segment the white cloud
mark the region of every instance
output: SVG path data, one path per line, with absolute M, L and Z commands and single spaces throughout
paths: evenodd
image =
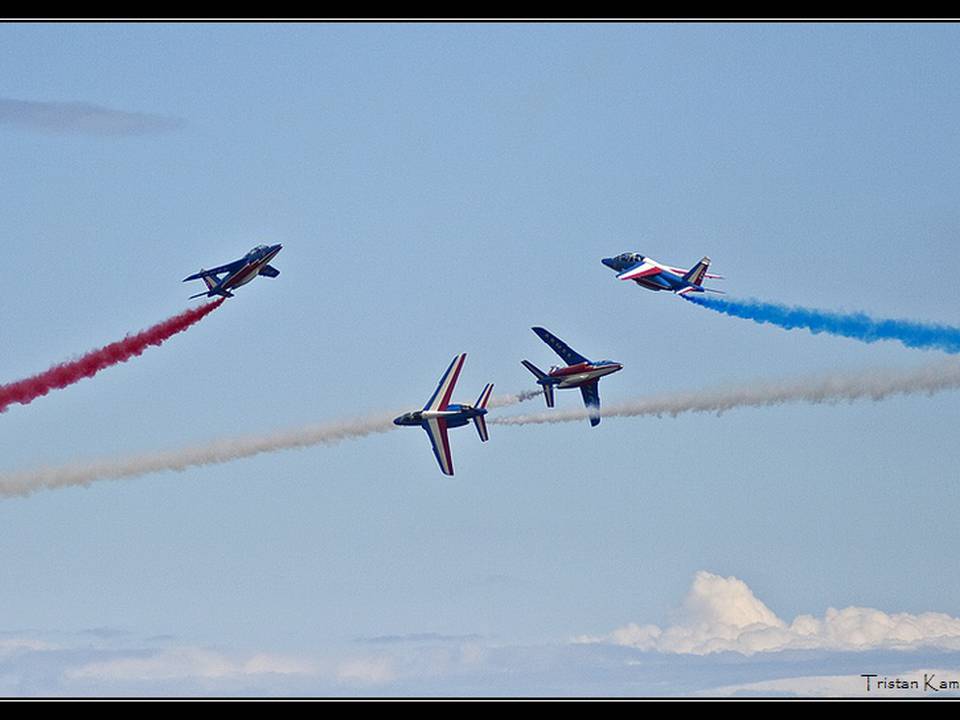
M 849 675 L 826 675 L 820 676 L 780 678 L 771 680 L 733 685 L 712 689 L 698 694 L 711 697 L 718 696 L 757 695 L 763 696 L 782 695 L 790 695 L 802 697 L 850 697 L 862 695 L 865 686 L 863 677 Z
M 345 661 L 337 668 L 337 679 L 344 684 L 368 685 L 381 685 L 391 683 L 396 677 L 392 659 L 387 656 L 379 657 L 361 658 Z
M 959 695 L 960 674 L 957 670 L 933 669 L 919 669 L 892 673 L 877 674 L 869 679 L 860 674 L 854 675 L 832 675 L 791 677 L 720 687 L 698 693 L 707 696 L 761 695 L 792 695 L 800 697 L 860 697 L 881 698 L 955 696 Z
M 292 658 L 263 654 L 257 654 L 247 658 L 234 658 L 219 652 L 199 647 L 179 647 L 149 653 L 92 662 L 66 670 L 65 677 L 69 680 L 106 682 L 119 681 L 133 681 L 142 682 L 193 679 L 225 679 L 267 674 L 306 675 L 314 673 L 315 669 L 310 663 Z
M 20 652 L 27 651 L 33 652 L 57 650 L 58 646 L 36 638 L 24 636 L 25 637 L 14 637 L 0 638 L 0 658 Z
M 703 655 L 726 651 L 750 655 L 755 653 L 794 650 L 862 651 L 883 649 L 910 650 L 921 648 L 960 649 L 960 619 L 941 613 L 928 612 L 917 615 L 906 613 L 889 614 L 872 608 L 850 607 L 839 610 L 830 607 L 822 618 L 802 614 L 787 624 L 757 598 L 744 582 L 734 577 L 723 577 L 701 570 L 696 575 L 676 623 L 668 627 L 630 624 L 602 637 L 580 637 L 575 640 L 581 643 L 606 643 L 668 653 Z
M 391 639 L 385 647 L 371 652 L 369 646 L 320 646 L 302 656 L 188 644 L 155 646 L 125 638 L 122 644 L 91 645 L 88 633 L 41 639 L 21 633 L 6 635 L 7 656 L 0 652 L 0 691 L 9 696 L 94 695 L 138 694 L 151 695 L 374 695 L 611 695 L 794 695 L 810 697 L 856 695 L 865 681 L 857 675 L 866 671 L 894 677 L 922 676 L 922 671 L 901 672 L 899 667 L 956 667 L 937 671 L 938 679 L 960 682 L 960 653 L 946 653 L 936 648 L 910 654 L 886 650 L 860 653 L 760 654 L 753 661 L 716 655 L 703 658 L 665 648 L 692 644 L 695 650 L 719 641 L 696 635 L 717 625 L 727 634 L 726 647 L 738 641 L 737 626 L 753 638 L 763 636 L 762 630 L 790 635 L 793 625 L 780 621 L 742 585 L 706 574 L 697 588 L 712 588 L 724 602 L 702 602 L 713 594 L 695 594 L 683 608 L 683 617 L 670 627 L 630 625 L 590 645 L 562 643 L 541 645 L 452 640 L 399 642 Z M 898 697 L 910 691 L 873 692 L 869 696 Z M 959 685 L 937 695 L 957 694 Z

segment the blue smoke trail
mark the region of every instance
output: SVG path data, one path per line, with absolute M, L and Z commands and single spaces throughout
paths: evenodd
M 875 319 L 863 313 L 848 314 L 768 303 L 753 299 L 744 301 L 701 297 L 684 296 L 688 301 L 723 314 L 750 320 L 761 324 L 768 323 L 787 329 L 804 328 L 815 334 L 826 333 L 855 339 L 868 343 L 884 340 L 895 340 L 910 348 L 935 349 L 954 354 L 960 353 L 960 328 L 942 325 L 927 324 L 903 320 Z

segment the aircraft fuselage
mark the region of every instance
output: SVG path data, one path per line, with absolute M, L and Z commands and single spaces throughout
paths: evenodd
M 585 384 L 593 382 L 600 378 L 621 370 L 623 366 L 619 363 L 581 363 L 569 366 L 551 369 L 548 377 L 556 387 L 560 389 L 577 388 Z
M 233 297 L 232 290 L 248 283 L 260 274 L 273 278 L 279 274 L 279 270 L 268 264 L 282 249 L 281 243 L 274 245 L 261 245 L 254 248 L 243 257 L 238 260 L 207 270 L 202 269 L 198 272 L 184 279 L 185 282 L 202 278 L 208 291 L 191 296 L 191 298 L 220 296 L 225 297 Z
M 607 267 L 617 272 L 618 280 L 632 280 L 638 285 L 648 290 L 657 291 L 667 290 L 680 295 L 709 291 L 720 292 L 710 288 L 704 288 L 702 283 L 705 278 L 722 280 L 721 276 L 709 274 L 707 270 L 710 264 L 710 257 L 704 257 L 690 269 L 681 268 L 665 265 L 638 253 L 628 252 L 615 257 L 605 258 L 600 261 Z
M 444 419 L 448 428 L 454 428 L 466 425 L 476 417 L 486 415 L 488 411 L 486 408 L 478 408 L 465 404 L 449 404 L 445 410 L 439 411 L 430 411 L 420 410 L 403 414 L 393 420 L 394 424 L 400 426 L 424 426 L 432 419 Z
M 231 277 L 226 279 L 220 289 L 233 289 L 244 285 L 252 281 L 260 272 L 281 250 L 282 246 L 278 244 L 269 248 L 267 252 L 254 257 L 247 255 L 248 264 L 239 270 Z

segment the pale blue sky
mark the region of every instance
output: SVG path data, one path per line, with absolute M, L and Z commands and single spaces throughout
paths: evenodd
M 631 249 L 682 266 L 709 254 L 732 295 L 953 324 L 960 309 L 953 287 L 960 225 L 960 29 L 953 25 L 128 25 L 0 25 L 0 100 L 82 104 L 167 119 L 137 132 L 41 127 L 0 117 L 0 231 L 9 251 L 3 268 L 0 379 L 18 379 L 179 312 L 196 289 L 179 281 L 200 267 L 231 260 L 258 243 L 283 242 L 277 280 L 259 279 L 190 331 L 132 361 L 4 415 L 4 470 L 138 452 L 423 404 L 454 353 L 469 353 L 456 398 L 471 402 L 487 380 L 504 393 L 533 387 L 521 357 L 546 366 L 555 358 L 528 328 L 543 324 L 588 357 L 618 359 L 626 368 L 600 385 L 604 403 L 662 392 L 865 367 L 914 367 L 937 355 L 753 325 L 617 282 L 599 258 Z M 670 419 L 608 419 L 602 423 L 493 428 L 486 446 L 468 429 L 452 433 L 456 477 L 440 475 L 423 433 L 405 429 L 357 441 L 0 502 L 0 629 L 14 637 L 69 637 L 73 649 L 92 627 L 122 631 L 129 651 L 148 655 L 155 635 L 174 645 L 293 655 L 333 663 L 369 652 L 368 638 L 423 636 L 499 648 L 553 647 L 570 686 L 608 694 L 652 692 L 644 660 L 609 675 L 570 652 L 571 637 L 603 635 L 628 623 L 668 625 L 698 570 L 740 578 L 782 619 L 850 606 L 960 616 L 960 575 L 954 573 L 958 399 L 950 394 L 833 406 L 792 406 Z M 388 673 L 370 685 L 305 680 L 280 692 L 498 692 L 505 688 L 480 672 L 474 682 L 426 674 L 402 681 Z M 560 692 L 541 675 L 540 653 L 509 655 L 532 692 Z M 670 658 L 709 687 L 760 680 L 725 669 L 710 686 L 704 659 Z M 6 692 L 57 692 L 52 680 L 11 686 Z M 699 689 L 667 677 L 664 692 Z M 575 406 L 579 395 L 561 392 L 558 405 Z M 906 670 L 937 661 L 910 655 Z

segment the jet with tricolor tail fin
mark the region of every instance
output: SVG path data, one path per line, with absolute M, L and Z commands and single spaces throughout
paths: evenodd
M 455 357 L 443 375 L 436 390 L 422 410 L 406 413 L 394 419 L 394 424 L 401 426 L 420 426 L 428 433 L 436 459 L 442 472 L 451 477 L 454 473 L 452 457 L 447 429 L 463 426 L 473 421 L 482 442 L 486 442 L 489 438 L 485 417 L 488 411 L 487 406 L 493 387 L 492 383 L 485 385 L 475 405 L 461 404 L 451 404 L 450 400 L 456 383 L 466 358 L 466 352 Z
M 617 278 L 621 280 L 632 280 L 644 288 L 656 291 L 666 290 L 682 296 L 691 293 L 711 292 L 722 293 L 723 291 L 703 287 L 702 283 L 706 279 L 723 279 L 722 276 L 707 273 L 711 261 L 709 257 L 705 257 L 688 270 L 665 265 L 637 253 L 629 252 L 614 257 L 601 259 L 603 264 L 617 272 Z
M 202 269 L 197 273 L 185 278 L 183 282 L 199 279 L 204 280 L 208 290 L 194 295 L 190 299 L 201 297 L 233 297 L 232 290 L 248 283 L 258 276 L 275 278 L 280 271 L 268 264 L 282 249 L 281 243 L 274 245 L 259 245 L 250 250 L 244 257 L 232 262 L 207 270 Z
M 622 369 L 622 364 L 610 360 L 592 361 L 576 352 L 561 340 L 542 327 L 534 327 L 531 329 L 567 363 L 567 367 L 553 366 L 547 374 L 527 360 L 521 360 L 522 364 L 537 378 L 537 383 L 542 387 L 547 406 L 551 408 L 555 405 L 554 389 L 579 388 L 585 405 L 588 411 L 591 427 L 600 424 L 600 403 L 598 386 L 600 378 L 618 371 Z

